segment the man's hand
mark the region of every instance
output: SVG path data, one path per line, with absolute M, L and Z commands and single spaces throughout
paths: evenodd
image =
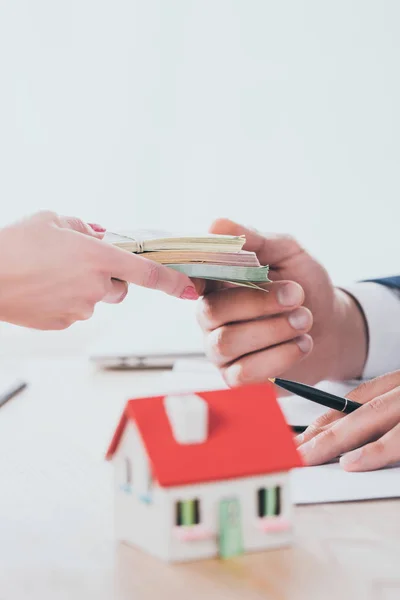
M 296 438 L 297 444 L 306 464 L 313 465 L 324 463 L 343 454 L 339 462 L 346 471 L 365 471 L 377 469 L 400 461 L 400 370 L 362 384 L 349 394 L 348 398 L 364 405 L 353 412 L 345 416 L 337 411 L 329 411 L 316 420 L 305 432 Z
M 220 219 L 213 224 L 211 231 L 215 233 L 247 236 L 245 250 L 255 251 L 262 265 L 270 264 L 270 279 L 274 282 L 267 285 L 268 293 L 251 289 L 226 287 L 213 290 L 209 287 L 199 305 L 198 320 L 205 334 L 207 355 L 221 370 L 228 385 L 233 386 L 265 381 L 270 377 L 283 376 L 312 383 L 325 379 L 343 379 L 357 377 L 361 374 L 367 353 L 367 338 L 364 319 L 356 303 L 349 295 L 334 287 L 325 269 L 302 248 L 295 240 L 288 236 L 264 235 L 245 228 L 228 220 Z
M 90 226 L 75 218 L 59 216 L 50 212 L 43 212 L 0 230 L 0 320 L 37 329 L 64 329 L 76 321 L 87 319 L 91 316 L 98 301 L 113 303 L 121 302 L 127 293 L 129 283 L 160 290 L 172 295 L 195 300 L 198 296 L 193 284 L 187 276 L 139 256 L 132 254 L 103 242 L 104 229 L 96 225 Z

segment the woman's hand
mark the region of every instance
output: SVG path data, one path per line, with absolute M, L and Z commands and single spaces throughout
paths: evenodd
M 62 217 L 50 212 L 43 212 L 0 230 L 0 320 L 37 329 L 64 329 L 76 321 L 89 319 L 97 302 L 120 303 L 127 294 L 128 282 L 145 287 L 157 289 L 181 298 L 194 299 L 198 297 L 194 285 L 187 276 L 139 256 L 132 254 L 101 241 L 105 230 L 96 225 L 90 226 L 75 218 Z
M 311 465 L 321 464 L 341 455 L 340 463 L 346 471 L 365 471 L 377 469 L 400 461 L 400 371 L 396 371 L 362 384 L 349 394 L 348 398 L 364 405 L 348 415 L 343 415 L 337 411 L 329 411 L 316 420 L 303 434 L 297 436 L 296 441 L 306 464 Z

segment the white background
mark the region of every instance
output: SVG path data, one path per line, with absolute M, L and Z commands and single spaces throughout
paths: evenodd
M 363 277 L 399 272 L 400 160 L 400 2 L 393 0 L 164 0 L 0 0 L 0 225 L 39 209 L 48 208 L 108 226 L 148 226 L 184 230 L 205 230 L 214 217 L 225 215 L 267 231 L 286 231 L 294 234 L 325 264 L 336 282 L 344 283 Z M 122 319 L 128 308 L 101 308 L 92 323 L 79 324 L 74 330 L 87 331 L 100 326 L 104 315 Z M 70 332 L 57 339 L 70 340 Z

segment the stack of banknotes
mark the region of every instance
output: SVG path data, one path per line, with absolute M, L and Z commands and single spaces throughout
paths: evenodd
M 130 252 L 140 254 L 144 257 L 186 274 L 192 278 L 197 278 L 228 282 L 249 287 L 260 287 L 256 284 L 268 283 L 268 265 L 260 265 L 256 253 L 243 250 L 246 240 L 244 236 L 235 236 L 211 234 L 199 235 L 180 235 L 157 231 L 140 230 L 134 231 L 106 232 L 105 241 Z

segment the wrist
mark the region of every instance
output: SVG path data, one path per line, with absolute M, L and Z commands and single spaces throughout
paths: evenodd
M 368 325 L 363 311 L 361 307 L 354 297 L 341 289 L 335 288 L 334 315 L 333 322 L 335 331 L 334 340 L 334 355 L 332 363 L 332 372 L 329 378 L 335 380 L 344 380 L 357 379 L 361 377 L 366 363 L 368 351 Z

